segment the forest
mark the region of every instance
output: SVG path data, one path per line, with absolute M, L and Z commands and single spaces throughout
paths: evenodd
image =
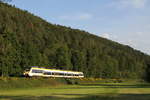
M 83 71 L 86 77 L 105 78 L 122 78 L 139 79 L 143 79 L 149 81 L 150 77 L 150 56 L 140 51 L 134 49 L 127 45 L 120 44 L 114 41 L 109 40 L 92 34 L 83 30 L 73 29 L 70 27 L 63 26 L 50 23 L 39 17 L 26 11 L 21 10 L 13 6 L 0 2 L 0 76 L 5 77 L 14 77 L 12 76 L 18 77 L 22 75 L 24 70 L 33 66 L 37 66 L 49 68 L 61 69 L 79 71 Z

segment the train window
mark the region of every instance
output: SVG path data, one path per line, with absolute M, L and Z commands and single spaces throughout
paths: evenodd
M 80 76 L 77 74 L 75 74 L 75 76 Z
M 55 75 L 59 75 L 60 74 L 56 72 Z
M 67 76 L 75 76 L 72 74 L 67 74 Z
M 79 76 L 83 76 L 83 74 L 79 74 Z
M 66 75 L 63 73 L 59 73 L 59 75 Z
M 60 73 L 57 72 L 53 73 L 53 75 L 64 75 L 64 73 Z
M 43 70 L 34 70 L 36 69 L 32 70 L 32 73 L 43 73 Z
M 52 73 L 50 72 L 44 72 L 44 75 L 52 75 Z

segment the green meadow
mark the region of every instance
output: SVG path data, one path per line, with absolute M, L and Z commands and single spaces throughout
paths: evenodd
M 82 83 L 74 85 L 59 84 L 55 85 L 51 85 L 49 86 L 45 84 L 47 86 L 40 86 L 38 85 L 35 87 L 12 88 L 8 88 L 6 89 L 1 87 L 0 90 L 0 100 L 150 100 L 150 84 L 146 83 L 105 83 L 101 83 L 95 82 L 89 83 L 89 82 L 87 83 Z M 2 85 L 2 82 L 1 83 Z M 7 82 L 6 83 L 7 85 Z

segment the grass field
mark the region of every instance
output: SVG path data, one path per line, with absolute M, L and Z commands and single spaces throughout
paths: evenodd
M 101 83 L 97 84 L 89 84 L 71 85 L 66 85 L 51 87 L 29 88 L 25 89 L 16 89 L 4 90 L 0 90 L 0 100 L 150 100 L 150 85 L 148 84 L 140 84 L 118 83 Z

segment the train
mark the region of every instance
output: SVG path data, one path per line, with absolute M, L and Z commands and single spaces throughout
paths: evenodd
M 37 67 L 31 67 L 31 68 L 24 71 L 23 75 L 26 77 L 56 77 L 71 78 L 83 78 L 84 76 L 83 72 L 73 71 L 66 70 L 52 69 Z

